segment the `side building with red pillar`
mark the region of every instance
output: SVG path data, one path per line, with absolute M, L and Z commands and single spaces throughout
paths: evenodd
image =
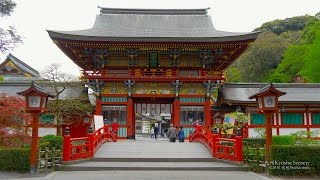
M 48 31 L 49 35 L 57 46 L 76 64 L 83 70 L 82 77 L 92 89 L 99 93 L 96 102 L 96 114 L 101 115 L 110 124 L 116 120 L 119 124 L 118 138 L 134 138 L 139 134 L 148 134 L 151 126 L 157 125 L 161 129 L 167 130 L 171 122 L 176 126 L 183 126 L 187 137 L 194 129 L 193 123 L 197 120 L 207 127 L 212 127 L 212 117 L 214 113 L 210 108 L 216 103 L 213 97 L 217 88 L 224 80 L 224 70 L 240 56 L 258 36 L 258 32 L 239 33 L 219 31 L 214 28 L 211 18 L 206 9 L 130 9 L 100 8 L 100 14 L 96 15 L 96 20 L 92 28 L 84 30 L 70 31 Z

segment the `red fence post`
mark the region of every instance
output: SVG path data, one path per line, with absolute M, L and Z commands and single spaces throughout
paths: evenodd
M 212 137 L 212 156 L 215 157 L 216 153 L 216 148 L 217 150 L 216 146 L 217 142 L 218 134 L 213 134 Z
M 63 161 L 70 161 L 71 149 L 71 138 L 69 134 L 70 132 L 69 133 L 69 128 L 67 127 L 66 126 L 65 130 L 63 142 Z
M 236 136 L 235 141 L 236 148 L 235 149 L 236 153 L 235 151 L 236 158 L 236 161 L 243 161 L 243 149 L 242 140 L 242 136 Z
M 94 154 L 94 140 L 95 142 L 94 137 L 93 127 L 91 125 L 88 132 L 88 133 L 90 145 L 88 146 L 90 147 L 89 150 L 91 153 L 90 152 L 91 156 L 92 158 Z
M 106 140 L 107 142 L 109 137 L 109 132 L 108 125 L 106 124 L 104 124 L 104 136 Z

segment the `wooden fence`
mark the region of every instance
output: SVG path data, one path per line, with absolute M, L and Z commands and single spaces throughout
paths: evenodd
M 38 156 L 38 173 L 49 173 L 54 171 L 55 169 L 55 167 L 59 166 L 62 162 L 62 152 L 63 151 L 59 150 L 54 149 L 56 148 L 50 149 L 47 147 L 46 147 L 42 149 L 39 149 Z
M 252 171 L 257 172 L 265 172 L 266 170 L 266 150 L 265 146 L 257 144 L 245 143 L 244 144 L 244 164 L 250 167 Z

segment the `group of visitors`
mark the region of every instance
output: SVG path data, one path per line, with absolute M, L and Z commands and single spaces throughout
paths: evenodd
M 171 125 L 170 123 L 170 127 L 167 131 L 166 134 L 167 136 L 170 140 L 170 142 L 176 142 L 177 137 L 179 140 L 179 142 L 184 142 L 185 136 L 182 125 L 178 130 L 178 127 L 174 128 L 172 123 Z M 157 136 L 159 132 L 159 128 L 156 126 L 154 127 L 152 127 L 150 131 L 151 138 L 157 139 Z M 164 137 L 165 132 L 164 129 L 161 129 L 161 137 Z
M 169 127 L 167 134 L 168 132 L 168 137 L 170 140 L 170 142 L 176 142 L 176 139 L 178 136 L 179 142 L 184 142 L 185 135 L 183 129 L 183 128 L 181 125 L 178 131 L 177 128 L 178 130 L 178 127 L 174 128 L 172 123 L 171 125 L 170 123 L 170 129 Z

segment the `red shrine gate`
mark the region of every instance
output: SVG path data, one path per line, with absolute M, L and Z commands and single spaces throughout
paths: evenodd
M 236 33 L 216 30 L 206 9 L 126 9 L 100 8 L 100 13 L 96 18 L 94 25 L 91 29 L 72 31 L 48 31 L 49 35 L 57 46 L 76 64 L 83 69 L 82 78 L 87 80 L 88 86 L 95 90 L 99 95 L 96 102 L 96 115 L 103 115 L 109 123 L 116 119 L 119 123 L 119 138 L 134 138 L 138 128 L 137 124 L 138 120 L 137 112 L 142 123 L 143 118 L 155 119 L 157 122 L 160 115 L 164 125 L 168 118 L 165 114 L 161 114 L 162 105 L 165 104 L 165 108 L 170 107 L 166 113 L 170 114 L 170 122 L 175 126 L 183 126 L 186 135 L 194 131 L 193 122 L 200 119 L 208 130 L 212 125 L 211 105 L 216 103 L 211 99 L 216 99 L 215 94 L 217 88 L 225 79 L 223 71 L 242 54 L 258 36 L 258 32 Z M 104 141 L 109 137 L 109 133 L 102 135 L 100 130 L 94 137 L 103 137 Z M 100 140 L 93 138 L 87 143 L 96 145 Z M 89 150 L 93 154 L 98 145 L 91 146 Z M 145 112 L 142 106 L 146 106 Z M 208 137 L 200 135 L 196 137 Z M 149 116 L 145 116 L 148 112 Z

